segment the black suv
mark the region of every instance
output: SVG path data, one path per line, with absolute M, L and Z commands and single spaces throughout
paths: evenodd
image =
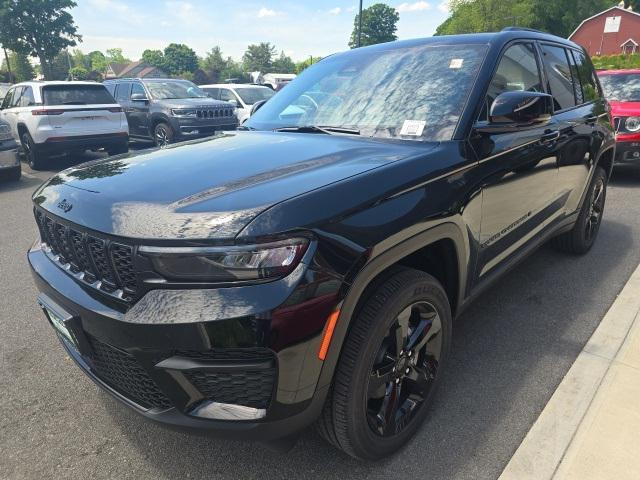
M 124 79 L 105 80 L 104 85 L 124 109 L 129 125 L 130 137 L 146 140 L 153 140 L 157 146 L 163 147 L 173 142 L 214 135 L 217 131 L 236 130 L 238 123 L 235 106 L 229 103 L 212 99 L 202 90 L 188 80 L 155 78 L 145 79 Z
M 357 458 L 377 459 L 396 450 L 412 436 L 424 419 L 449 355 L 454 318 L 491 282 L 547 240 L 566 253 L 585 254 L 594 243 L 601 222 L 615 145 L 608 107 L 587 54 L 575 43 L 538 32 L 512 29 L 498 33 L 444 37 L 388 43 L 334 55 L 314 65 L 256 112 L 239 131 L 162 150 L 100 161 L 55 176 L 34 194 L 34 212 L 42 237 L 27 254 L 40 292 L 39 301 L 68 354 L 102 388 L 149 419 L 229 437 L 268 440 L 290 437 L 315 422 L 325 439 Z

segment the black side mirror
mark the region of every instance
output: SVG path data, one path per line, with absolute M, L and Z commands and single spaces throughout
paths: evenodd
M 485 124 L 476 126 L 476 130 L 496 133 L 500 131 L 508 131 L 513 129 L 545 124 L 549 122 L 554 112 L 553 99 L 551 95 L 543 93 L 526 91 L 510 91 L 501 93 L 494 101 L 491 106 L 489 116 L 489 122 Z
M 266 100 L 261 100 L 257 102 L 253 104 L 253 105 L 250 112 L 250 116 L 252 116 L 268 101 Z
M 145 94 L 139 93 L 135 93 L 131 95 L 131 101 L 137 102 L 141 102 L 141 101 L 145 102 L 148 100 Z

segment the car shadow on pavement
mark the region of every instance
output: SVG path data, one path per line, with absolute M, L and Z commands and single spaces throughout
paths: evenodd
M 624 164 L 620 165 L 615 165 L 610 181 L 612 185 L 625 187 L 626 186 L 640 187 L 640 164 Z
M 105 394 L 101 396 L 106 410 L 131 444 L 149 464 L 169 478 L 379 478 L 415 476 L 422 478 L 478 478 L 490 471 L 497 477 L 585 344 L 628 277 L 620 278 L 619 269 L 632 271 L 637 261 L 631 229 L 611 215 L 603 221 L 599 239 L 590 253 L 582 257 L 561 254 L 548 247 L 543 247 L 503 278 L 466 310 L 455 324 L 452 354 L 439 391 L 425 423 L 411 442 L 393 457 L 376 463 L 359 462 L 332 448 L 310 430 L 303 433 L 295 447 L 289 453 L 276 453 L 259 444 L 210 438 L 172 431 L 146 421 Z M 619 255 L 609 255 L 613 243 Z

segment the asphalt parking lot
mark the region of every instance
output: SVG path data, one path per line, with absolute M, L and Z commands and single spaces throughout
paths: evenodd
M 306 432 L 290 453 L 275 453 L 258 444 L 204 438 L 170 431 L 142 419 L 100 391 L 68 359 L 35 303 L 36 292 L 24 257 L 37 232 L 31 213 L 30 195 L 39 184 L 54 172 L 33 172 L 23 164 L 24 177 L 19 183 L 0 182 L 0 447 L 0 478 L 116 478 L 120 479 L 245 478 L 341 478 L 496 479 L 634 269 L 640 261 L 640 168 L 618 168 L 610 185 L 604 219 L 595 248 L 585 257 L 564 256 L 546 247 L 534 254 L 487 292 L 459 319 L 454 328 L 453 355 L 429 418 L 414 440 L 399 454 L 383 462 L 369 464 L 356 461 L 325 444 L 313 431 Z M 53 165 L 54 171 L 97 156 L 87 153 L 83 158 L 61 159 Z

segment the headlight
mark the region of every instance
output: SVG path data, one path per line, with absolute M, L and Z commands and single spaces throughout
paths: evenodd
M 633 133 L 640 131 L 640 117 L 634 116 L 625 119 L 625 129 L 630 132 L 635 132 Z
M 173 116 L 180 117 L 185 117 L 189 118 L 193 117 L 193 118 L 197 117 L 197 111 L 192 109 L 172 109 L 171 111 L 173 115 Z
M 294 238 L 286 240 L 262 244 L 222 247 L 156 247 L 144 246 L 139 248 L 140 253 L 149 257 L 156 272 L 168 280 L 188 282 L 206 282 L 217 283 L 273 279 L 286 276 L 298 265 L 310 242 L 304 238 Z

